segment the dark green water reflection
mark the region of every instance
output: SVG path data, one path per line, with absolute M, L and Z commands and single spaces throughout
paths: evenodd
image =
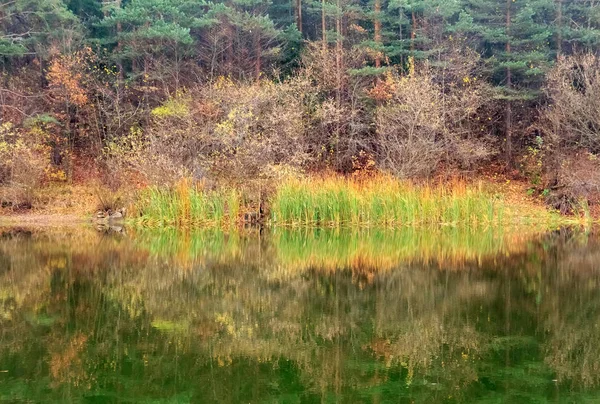
M 105 234 L 87 229 L 32 231 L 0 230 L 0 402 L 169 402 L 240 402 L 491 403 L 600 402 L 600 239 L 594 235 L 565 231 L 533 237 L 520 232 L 442 230 L 434 232 L 417 230 L 353 232 L 322 230 L 238 234 L 202 233 Z

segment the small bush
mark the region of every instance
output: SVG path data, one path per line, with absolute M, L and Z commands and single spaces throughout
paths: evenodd
M 109 144 L 105 151 L 109 159 L 142 173 L 150 184 L 171 187 L 181 178 L 188 177 L 198 181 L 206 178 L 244 188 L 258 187 L 272 180 L 272 167 L 282 165 L 298 169 L 303 167 L 310 159 L 309 150 L 311 146 L 306 134 L 307 130 L 304 118 L 304 99 L 309 92 L 307 81 L 295 80 L 281 83 L 263 82 L 236 84 L 224 77 L 214 83 L 178 95 L 152 111 L 152 124 L 145 131 L 134 127 L 129 135 Z
M 35 191 L 42 181 L 49 166 L 48 149 L 41 144 L 32 136 L 27 136 L 19 132 L 9 123 L 0 125 L 0 203 L 4 206 L 8 206 L 16 208 L 28 208 L 32 206 Z
M 600 153 L 600 103 L 600 59 L 593 55 L 581 55 L 572 57 L 562 57 L 548 76 L 548 81 L 545 91 L 551 103 L 542 113 L 541 121 L 544 132 L 553 146 L 558 148 L 585 149 L 595 154 Z

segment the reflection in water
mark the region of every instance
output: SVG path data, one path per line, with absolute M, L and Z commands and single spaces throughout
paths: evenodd
M 101 234 L 87 229 L 46 232 L 0 231 L 0 401 L 185 402 L 541 402 L 576 402 L 600 399 L 600 237 L 566 231 L 539 236 L 493 230 L 479 232 L 450 228 L 436 231 L 411 230 L 350 232 L 326 230 L 183 234 L 172 231 L 118 235 Z

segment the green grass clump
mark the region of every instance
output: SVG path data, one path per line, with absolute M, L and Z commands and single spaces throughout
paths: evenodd
M 538 205 L 520 200 L 514 200 L 486 189 L 482 184 L 469 185 L 461 181 L 435 185 L 424 184 L 420 185 L 409 182 L 403 182 L 385 175 L 377 176 L 359 180 L 337 176 L 318 178 L 295 179 L 281 184 L 272 200 L 271 209 L 271 219 L 274 224 L 289 226 L 322 226 L 331 227 L 350 226 L 381 227 L 459 225 L 479 226 L 518 225 L 524 224 L 535 225 L 543 224 L 551 227 L 561 224 L 566 224 L 567 219 Z
M 241 208 L 241 196 L 236 190 L 218 191 L 208 191 L 194 186 L 188 181 L 183 181 L 173 188 L 151 187 L 144 192 L 136 203 L 135 210 L 137 214 L 136 222 L 149 226 L 173 226 L 184 227 L 207 226 L 232 226 L 239 222 L 239 215 Z
M 479 187 L 471 187 L 459 182 L 444 186 L 415 185 L 401 182 L 387 176 L 380 176 L 369 180 L 359 181 L 337 177 L 289 181 L 280 186 L 273 200 L 271 216 L 273 223 L 300 226 L 343 226 L 348 225 L 371 226 L 411 226 L 453 224 L 486 225 L 497 224 L 502 220 L 505 208 L 504 200 L 484 191 Z

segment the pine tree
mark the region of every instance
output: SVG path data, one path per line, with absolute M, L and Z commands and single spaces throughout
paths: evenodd
M 99 25 L 104 16 L 104 12 L 107 8 L 106 3 L 100 0 L 64 0 L 69 10 L 78 18 L 85 29 L 86 43 L 97 45 L 99 38 L 103 38 L 108 36 L 107 30 Z
M 564 53 L 569 54 L 590 52 L 597 53 L 600 49 L 600 2 L 593 0 L 556 0 L 555 5 L 556 10 L 555 27 L 555 46 L 557 55 Z
M 130 63 L 129 71 L 135 75 L 148 72 L 148 64 L 154 60 L 167 59 L 176 65 L 180 62 L 183 57 L 190 55 L 193 51 L 194 40 L 191 34 L 191 30 L 202 26 L 205 22 L 202 17 L 205 9 L 204 1 L 170 0 L 132 0 L 122 8 L 119 1 L 112 3 L 112 9 L 107 12 L 107 16 L 100 25 L 107 28 L 114 34 L 104 39 L 104 44 L 112 46 L 112 53 L 115 63 L 120 64 L 126 61 Z
M 447 46 L 447 38 L 460 11 L 460 3 L 455 1 L 433 0 L 390 0 L 388 4 L 387 21 L 388 27 L 386 35 L 387 39 L 386 54 L 402 65 L 406 64 L 408 55 L 416 60 L 428 60 L 432 63 L 440 62 Z
M 258 78 L 264 69 L 270 62 L 283 59 L 282 52 L 283 45 L 286 39 L 295 44 L 297 49 L 300 40 L 298 30 L 293 28 L 278 26 L 268 14 L 271 4 L 270 0 L 246 0 L 234 2 L 230 1 L 211 4 L 206 16 L 212 23 L 206 29 L 198 34 L 200 39 L 207 34 L 215 39 L 213 43 L 217 49 L 218 54 L 212 53 L 213 58 L 221 60 L 222 67 L 217 66 L 213 67 L 221 74 L 230 74 L 239 78 Z
M 463 34 L 470 36 L 472 42 L 479 50 L 486 62 L 488 79 L 496 86 L 496 97 L 504 106 L 504 130 L 506 158 L 509 164 L 513 164 L 513 137 L 515 120 L 514 111 L 515 102 L 520 105 L 537 99 L 544 74 L 551 63 L 552 53 L 549 45 L 552 33 L 549 23 L 554 18 L 554 3 L 550 0 L 515 1 L 511 0 L 467 0 L 465 13 L 461 15 L 458 25 Z
M 20 0 L 18 1 L 10 1 L 0 7 L 0 56 L 10 57 L 15 56 L 36 56 L 45 59 L 53 50 L 62 51 L 75 47 L 82 34 L 79 20 L 67 8 L 62 0 Z

